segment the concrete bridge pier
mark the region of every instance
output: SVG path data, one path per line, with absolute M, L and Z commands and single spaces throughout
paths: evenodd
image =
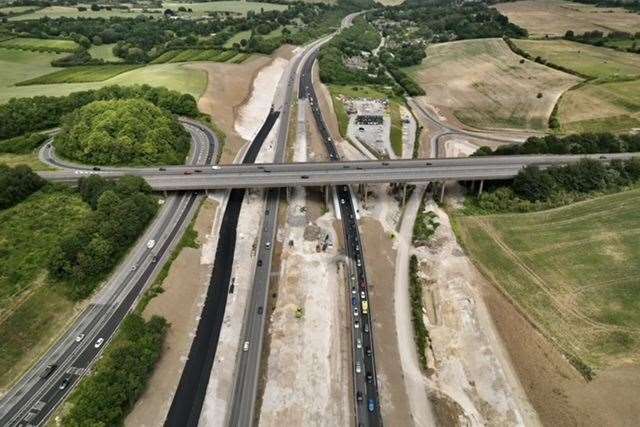
M 447 182 L 443 180 L 440 184 L 441 185 L 440 194 L 440 202 L 443 203 L 444 199 L 446 183 Z
M 483 188 L 483 186 L 484 180 L 480 180 L 480 182 L 478 190 L 478 197 L 482 194 Z

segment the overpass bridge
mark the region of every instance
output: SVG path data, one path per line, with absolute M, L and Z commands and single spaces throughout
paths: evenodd
M 358 161 L 253 164 L 216 166 L 184 166 L 153 168 L 128 168 L 101 170 L 97 167 L 67 171 L 39 172 L 40 176 L 52 182 L 75 185 L 80 178 L 93 174 L 113 179 L 126 175 L 142 176 L 154 190 L 161 191 L 209 190 L 239 188 L 264 188 L 378 183 L 439 182 L 450 180 L 497 180 L 513 178 L 523 167 L 535 165 L 542 168 L 573 163 L 585 158 L 589 158 L 604 162 L 640 157 L 640 153 L 615 153 L 615 154 L 497 156 L 406 160 Z

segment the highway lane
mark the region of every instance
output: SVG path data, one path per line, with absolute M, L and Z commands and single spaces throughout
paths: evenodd
M 145 169 L 128 173 L 143 176 L 155 190 L 166 191 L 237 188 L 265 188 L 295 186 L 313 186 L 367 183 L 402 182 L 419 182 L 453 180 L 478 180 L 507 179 L 516 175 L 523 167 L 534 165 L 544 168 L 554 165 L 573 163 L 585 158 L 606 162 L 613 160 L 640 157 L 640 153 L 607 153 L 587 155 L 553 155 L 497 156 L 457 158 L 406 160 L 298 163 L 284 164 L 266 164 L 246 166 L 222 166 L 213 168 L 173 168 L 162 171 Z M 73 184 L 82 176 L 91 173 L 96 173 L 108 178 L 121 177 L 125 172 L 105 171 L 66 171 L 64 172 L 39 172 L 40 176 L 54 182 Z
M 339 201 L 348 262 L 347 267 L 350 272 L 348 287 L 352 290 L 348 297 L 355 299 L 356 304 L 349 304 L 352 337 L 354 410 L 357 426 L 378 426 L 382 425 L 376 368 L 372 318 L 373 312 L 369 297 L 369 288 L 364 261 L 362 245 L 350 188 L 346 185 L 334 187 Z M 300 80 L 299 97 L 308 99 L 315 121 L 330 159 L 334 161 L 339 161 L 339 154 L 321 113 L 312 80 L 312 69 L 315 58 L 313 54 L 304 64 Z M 379 165 L 384 167 L 387 161 Z
M 194 213 L 201 196 L 197 194 L 176 194 L 169 196 L 160 211 L 145 233 L 109 280 L 96 295 L 91 303 L 79 316 L 72 327 L 54 345 L 9 391 L 0 402 L 0 425 L 41 425 L 68 395 L 87 372 L 116 331 L 122 320 L 135 304 L 146 287 L 154 278 L 179 240 Z M 208 132 L 210 136 L 196 135 L 193 140 L 194 146 L 189 161 L 210 161 L 217 149 L 208 145 L 217 143 L 215 137 Z M 48 364 L 58 364 L 57 369 L 46 379 L 40 378 L 40 374 Z M 150 250 L 146 243 L 152 239 L 156 240 L 156 245 Z M 103 345 L 94 346 L 97 338 L 103 338 Z M 84 337 L 77 341 L 81 333 Z M 62 383 L 68 384 L 62 389 Z
M 255 406 L 257 397 L 261 358 L 266 322 L 266 311 L 268 297 L 274 247 L 277 228 L 280 188 L 267 190 L 265 197 L 265 207 L 257 251 L 257 263 L 254 267 L 253 282 L 244 318 L 242 336 L 234 380 L 233 395 L 226 423 L 231 426 L 251 426 L 256 420 Z M 311 44 L 291 61 L 290 67 L 283 75 L 280 84 L 284 86 L 280 119 L 276 137 L 274 162 L 281 163 L 285 162 L 285 150 L 288 136 L 291 106 L 294 99 L 293 94 L 301 61 L 316 50 L 331 37 L 326 37 Z

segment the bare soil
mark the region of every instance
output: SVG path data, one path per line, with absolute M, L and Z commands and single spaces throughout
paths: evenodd
M 156 366 L 145 391 L 125 420 L 125 426 L 158 426 L 163 424 L 181 375 L 197 325 L 208 283 L 207 278 L 211 265 L 201 264 L 201 248 L 184 247 L 172 263 L 168 275 L 162 284 L 163 292 L 151 300 L 143 312 L 145 318 L 157 315 L 164 317 L 171 324 L 163 345 L 162 355 Z M 217 208 L 217 202 L 208 198 L 202 205 L 195 220 L 194 227 L 198 234 L 198 241 L 202 242 L 210 231 Z

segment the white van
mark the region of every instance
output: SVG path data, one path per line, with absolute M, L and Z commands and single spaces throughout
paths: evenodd
M 155 246 L 156 241 L 152 239 L 148 241 L 147 246 L 150 250 L 151 249 Z

